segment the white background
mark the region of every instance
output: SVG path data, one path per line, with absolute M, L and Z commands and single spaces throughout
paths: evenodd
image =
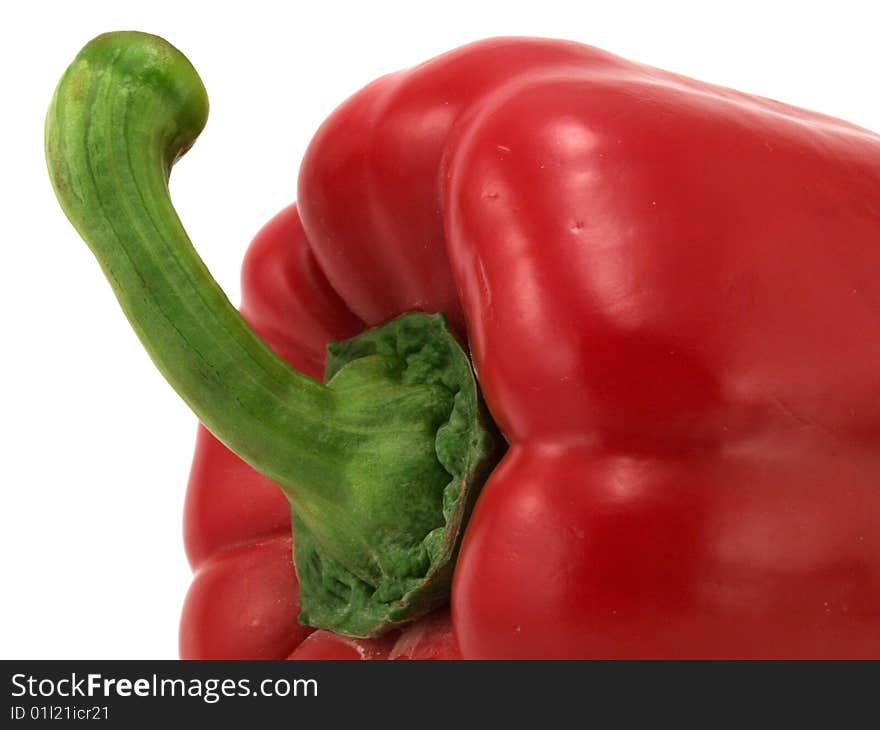
M 533 2 L 291 2 L 78 2 L 5 4 L 0 52 L 2 166 L 0 170 L 2 337 L 2 445 L 0 656 L 7 658 L 175 658 L 178 614 L 190 577 L 181 539 L 182 505 L 196 421 L 157 373 L 128 326 L 89 251 L 68 224 L 54 198 L 43 163 L 42 120 L 57 79 L 84 43 L 107 30 L 138 29 L 164 36 L 187 55 L 203 77 L 212 103 L 207 130 L 172 175 L 172 195 L 196 246 L 233 302 L 239 298 L 238 269 L 247 243 L 262 223 L 293 199 L 299 160 L 316 125 L 345 97 L 375 77 L 481 37 L 510 34 L 561 37 L 596 45 L 625 57 L 829 113 L 880 131 L 880 49 L 873 1 L 820 3 L 627 1 Z

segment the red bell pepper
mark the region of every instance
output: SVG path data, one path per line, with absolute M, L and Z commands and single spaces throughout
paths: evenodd
M 59 201 L 105 267 L 123 307 L 157 364 L 220 442 L 200 430 L 187 502 L 186 544 L 196 575 L 182 616 L 182 657 L 385 658 L 880 657 L 880 137 L 848 123 L 632 63 L 583 45 L 538 39 L 496 39 L 470 45 L 371 84 L 336 110 L 317 133 L 302 164 L 297 201 L 259 233 L 244 263 L 242 321 L 221 295 L 191 248 L 167 198 L 167 174 L 204 125 L 207 103 L 198 77 L 179 52 L 150 35 L 111 33 L 86 47 L 62 79 L 47 120 L 47 158 Z M 481 398 L 509 447 L 496 467 L 497 454 Z M 327 340 L 332 340 L 326 387 L 296 374 L 323 376 Z M 468 349 L 481 393 L 468 376 L 456 336 Z M 297 573 L 291 559 L 288 509 L 293 508 Z M 465 530 L 471 502 L 490 468 L 478 501 Z M 444 312 L 450 324 L 413 314 Z M 451 619 L 438 610 L 451 594 Z

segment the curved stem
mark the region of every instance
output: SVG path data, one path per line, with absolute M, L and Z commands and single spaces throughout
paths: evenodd
M 332 392 L 291 368 L 252 331 L 219 288 L 194 249 L 172 205 L 167 187 L 171 165 L 191 146 L 205 124 L 208 109 L 207 96 L 198 74 L 182 54 L 160 38 L 140 33 L 113 33 L 98 37 L 82 50 L 58 84 L 46 121 L 46 155 L 52 181 L 64 211 L 96 255 L 128 319 L 161 372 L 201 420 L 222 441 L 246 461 L 281 484 L 289 484 L 294 472 L 298 489 L 326 490 L 336 484 L 333 454 L 320 453 L 309 444 L 336 442 L 325 433 L 334 430 Z

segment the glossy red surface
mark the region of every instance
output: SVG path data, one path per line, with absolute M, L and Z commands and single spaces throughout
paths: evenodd
M 474 44 L 375 82 L 339 107 L 316 134 L 303 163 L 299 184 L 301 223 L 291 207 L 259 234 L 245 262 L 243 312 L 274 348 L 302 371 L 319 377 L 324 343 L 411 310 L 444 311 L 468 339 L 485 400 L 512 447 L 486 485 L 468 526 L 453 586 L 451 619 L 463 657 L 880 657 L 880 137 L 844 122 L 644 67 L 578 44 L 528 39 L 497 39 Z M 283 532 L 286 517 L 263 479 L 225 466 L 208 439 L 200 438 L 188 505 L 187 544 L 198 570 L 205 571 L 233 545 Z M 339 650 L 321 631 L 301 651 Z M 217 506 L 198 493 L 219 484 Z M 240 501 L 243 525 L 231 517 Z
M 393 632 L 376 639 L 356 639 L 340 635 L 324 630 L 318 630 L 308 636 L 288 658 L 292 660 L 316 659 L 321 660 L 373 660 L 377 659 L 400 660 L 453 660 L 462 658 L 455 640 L 448 611 L 439 611 L 412 624 L 402 631 Z

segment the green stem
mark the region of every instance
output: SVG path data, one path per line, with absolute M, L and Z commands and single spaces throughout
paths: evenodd
M 162 39 L 141 33 L 124 32 L 102 35 L 84 47 L 58 84 L 46 121 L 46 154 L 50 175 L 63 210 L 96 255 L 128 319 L 161 372 L 211 432 L 249 464 L 278 483 L 289 497 L 294 514 L 302 621 L 356 635 L 375 635 L 430 609 L 447 597 L 452 567 L 470 506 L 492 462 L 491 431 L 469 363 L 441 316 L 409 315 L 333 348 L 328 361 L 331 380 L 324 386 L 293 370 L 254 333 L 224 295 L 193 248 L 172 205 L 167 184 L 172 164 L 191 146 L 206 123 L 208 104 L 204 87 L 188 59 Z
M 48 114 L 46 128 L 48 166 L 63 209 L 97 257 L 125 313 L 159 370 L 210 430 L 248 462 L 279 482 L 291 473 L 291 461 L 295 462 L 300 487 L 323 489 L 331 475 L 326 458 L 307 447 L 316 434 L 333 429 L 329 416 L 332 408 L 326 388 L 291 369 L 248 326 L 222 292 L 195 251 L 172 206 L 167 185 L 172 162 L 191 146 L 206 122 L 208 106 L 206 93 L 197 74 L 184 57 L 158 38 L 129 33 L 101 35 L 83 49 L 60 82 Z

